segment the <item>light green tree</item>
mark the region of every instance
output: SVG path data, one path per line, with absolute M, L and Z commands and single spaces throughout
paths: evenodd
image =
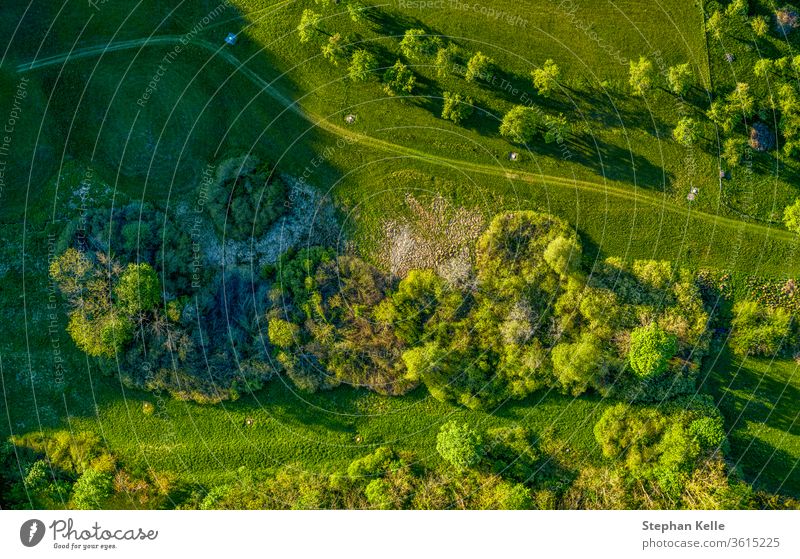
M 699 124 L 695 119 L 688 117 L 683 117 L 678 122 L 673 132 L 673 139 L 680 144 L 688 147 L 696 143 L 700 136 L 700 129 Z
M 794 203 L 785 208 L 783 219 L 785 226 L 791 231 L 800 234 L 800 198 L 797 198 Z
M 640 56 L 639 61 L 630 61 L 629 68 L 629 83 L 635 95 L 642 96 L 652 88 L 654 83 L 655 75 L 653 64 L 645 56 Z
M 502 121 L 499 130 L 502 136 L 516 143 L 529 143 L 539 132 L 541 121 L 539 114 L 535 109 L 524 106 L 516 106 L 507 112 Z
M 461 472 L 478 464 L 482 458 L 484 452 L 482 438 L 479 433 L 472 429 L 466 424 L 459 425 L 454 421 L 450 421 L 442 426 L 437 436 L 437 451 L 444 460 Z
M 556 63 L 551 59 L 547 59 L 541 68 L 534 69 L 531 73 L 533 84 L 539 94 L 544 97 L 548 97 L 560 78 L 560 70 Z
M 378 67 L 378 63 L 375 55 L 365 49 L 358 49 L 353 53 L 348 71 L 351 81 L 366 81 L 370 79 L 373 73 Z
M 694 80 L 694 76 L 689 63 L 685 63 L 669 67 L 667 75 L 667 83 L 670 90 L 677 95 L 685 95 L 692 87 Z
M 318 26 L 321 20 L 321 15 L 310 9 L 305 9 L 302 14 L 300 22 L 297 27 L 300 43 L 308 43 L 314 36 L 320 32 Z
M 666 371 L 669 361 L 675 354 L 677 350 L 677 340 L 675 336 L 664 331 L 655 322 L 633 330 L 630 337 L 629 362 L 633 371 L 640 377 L 645 378 L 656 376 Z
M 491 66 L 493 62 L 491 58 L 478 51 L 470 59 L 467 64 L 467 68 L 465 76 L 465 80 L 468 82 L 472 82 L 478 79 L 485 79 L 488 77 Z
M 473 113 L 473 100 L 468 97 L 464 97 L 457 93 L 443 92 L 443 109 L 441 115 L 443 119 L 450 120 L 455 123 L 459 124 Z

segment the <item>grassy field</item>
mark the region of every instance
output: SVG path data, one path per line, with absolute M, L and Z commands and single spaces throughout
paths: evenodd
M 536 145 L 513 164 L 506 157 L 514 147 L 497 135 L 498 118 L 521 97 L 496 86 L 468 83 L 452 74 L 440 81 L 427 60 L 413 66 L 424 86 L 413 100 L 385 96 L 376 81 L 359 86 L 344 79 L 346 68 L 333 66 L 319 56 L 319 45 L 299 45 L 294 29 L 307 2 L 237 1 L 192 36 L 218 45 L 228 31 L 240 32 L 240 42 L 226 58 L 198 44 L 183 49 L 145 106 L 137 103 L 176 40 L 52 63 L 30 72 L 42 85 L 28 112 L 42 120 L 47 149 L 34 184 L 5 189 L 0 206 L 0 292 L 5 334 L 0 342 L 3 388 L 1 436 L 50 428 L 96 431 L 127 465 L 175 472 L 185 481 L 214 484 L 234 475 L 238 466 L 269 469 L 291 463 L 316 471 L 332 471 L 381 443 L 413 451 L 424 464 L 435 465 L 434 436 L 439 425 L 454 416 L 480 427 L 521 423 L 539 434 L 553 426 L 556 437 L 587 460 L 600 460 L 591 429 L 606 403 L 545 393 L 490 413 L 473 412 L 434 401 L 422 390 L 398 400 L 347 389 L 301 397 L 275 380 L 264 391 L 231 404 L 205 407 L 173 401 L 157 402 L 152 394 L 125 392 L 115 379 L 101 376 L 67 338 L 64 311 L 47 290 L 48 234 L 58 235 L 66 222 L 81 213 L 77 187 L 91 169 L 89 204 L 101 206 L 146 198 L 171 209 L 196 197 L 197 178 L 208 161 L 252 151 L 296 176 L 312 166 L 310 183 L 333 195 L 347 232 L 365 255 L 378 262 L 384 222 L 405 215 L 405 194 L 423 198 L 440 193 L 454 204 L 475 208 L 488 217 L 502 209 L 538 209 L 564 217 L 580 231 L 588 261 L 605 256 L 670 259 L 691 267 L 713 267 L 748 274 L 782 277 L 800 275 L 797 239 L 781 229 L 738 216 L 739 209 L 763 221 L 797 192 L 785 175 L 770 176 L 768 160 L 757 177 L 719 184 L 713 135 L 707 133 L 699 148 L 688 150 L 667 139 L 676 118 L 677 102 L 663 91 L 642 100 L 627 96 L 627 59 L 660 51 L 664 65 L 690 61 L 700 82 L 689 110 L 698 110 L 709 83 L 723 83 L 731 70 L 719 64 L 719 48 L 712 45 L 709 67 L 700 8 L 686 0 L 604 2 L 574 1 L 575 13 L 543 0 L 534 9 L 509 0 L 493 0 L 493 8 L 525 19 L 525 24 L 488 23 L 480 14 L 381 6 L 383 17 L 358 25 L 336 12 L 322 25 L 328 31 L 355 32 L 391 65 L 397 56 L 397 35 L 409 27 L 421 27 L 474 52 L 480 50 L 495 58 L 507 81 L 532 96 L 527 73 L 549 57 L 561 64 L 566 88 L 551 100 L 538 100 L 548 112 L 566 114 L 586 131 L 566 142 L 571 158 L 557 145 Z M 723 354 L 714 364 L 706 385 L 719 401 L 729 425 L 733 454 L 749 479 L 770 490 L 798 495 L 797 367 L 791 362 L 736 361 Z M 125 6 L 102 4 L 99 12 L 75 0 L 60 6 L 37 4 L 25 16 L 26 38 L 12 54 L 14 65 L 99 45 L 162 35 L 182 38 L 218 6 L 216 2 L 181 3 L 174 11 L 153 0 Z M 442 90 L 467 92 L 481 109 L 460 128 L 439 118 Z M 3 6 L 4 29 L 22 15 L 23 7 Z M 57 347 L 66 361 L 66 378 L 53 373 Z M 298 100 L 302 115 L 276 102 L 277 95 Z M 156 402 L 162 417 L 143 415 L 142 401 Z M 702 191 L 693 206 L 684 199 L 691 185 Z M 318 167 L 311 162 L 330 146 L 335 146 Z M 359 115 L 355 126 L 342 123 L 348 111 Z M 748 191 L 760 206 L 742 204 Z M 24 139 L 30 148 L 38 137 Z
M 789 360 L 748 359 L 743 361 L 736 359 L 725 352 L 719 356 L 707 378 L 705 385 L 714 396 L 725 417 L 732 451 L 731 456 L 741 468 L 747 480 L 756 486 L 770 491 L 796 495 L 800 494 L 800 415 L 797 404 L 800 393 L 800 367 L 796 362 Z

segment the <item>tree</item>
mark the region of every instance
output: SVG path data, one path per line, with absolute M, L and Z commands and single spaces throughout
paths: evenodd
M 484 452 L 482 438 L 478 433 L 466 424 L 459 425 L 454 421 L 450 421 L 442 426 L 437 436 L 437 450 L 444 460 L 461 472 L 478 464 L 482 458 Z
M 742 118 L 748 118 L 755 112 L 755 101 L 753 96 L 750 91 L 749 84 L 742 82 L 738 82 L 732 92 L 728 95 L 727 100 L 729 104 L 729 112 Z
M 485 55 L 479 51 L 472 56 L 468 62 L 465 77 L 466 82 L 472 82 L 478 79 L 488 79 L 490 69 L 493 62 L 491 58 Z
M 758 77 L 764 78 L 771 72 L 773 71 L 774 61 L 770 59 L 766 58 L 761 58 L 755 62 L 753 69 L 753 73 Z
M 539 113 L 535 109 L 524 106 L 515 106 L 504 116 L 499 130 L 501 135 L 516 143 L 529 143 L 539 131 L 541 120 Z
M 364 49 L 358 49 L 352 54 L 351 63 L 348 70 L 350 79 L 354 81 L 366 81 L 371 78 L 372 74 L 378 67 L 378 63 L 374 54 Z
M 402 93 L 411 93 L 416 83 L 416 77 L 412 71 L 404 64 L 399 59 L 394 65 L 385 72 L 384 77 L 384 91 L 389 95 L 394 95 Z
M 459 50 L 458 47 L 452 44 L 448 44 L 448 45 L 437 50 L 435 63 L 437 71 L 437 75 L 440 79 L 446 77 L 454 66 L 458 55 Z
M 552 59 L 547 59 L 541 68 L 534 69 L 531 73 L 533 84 L 539 94 L 546 98 L 550 94 L 560 78 L 560 69 Z
M 746 17 L 749 9 L 748 0 L 732 0 L 727 6 L 725 11 L 725 15 L 729 17 L 736 17 L 734 16 Z
M 72 502 L 75 508 L 82 510 L 98 509 L 102 507 L 103 501 L 111 495 L 113 491 L 113 482 L 111 474 L 99 471 L 90 467 L 79 477 L 73 487 L 73 491 Z
M 549 243 L 543 255 L 545 261 L 561 278 L 566 278 L 577 271 L 579 269 L 581 257 L 581 248 L 576 238 L 570 237 L 558 236 Z
M 553 347 L 551 354 L 554 372 L 563 388 L 574 396 L 582 394 L 600 378 L 605 371 L 602 350 L 597 339 L 589 334 L 584 334 L 577 343 L 560 343 Z
M 342 35 L 340 33 L 336 33 L 328 38 L 328 42 L 321 47 L 321 51 L 324 57 L 334 65 L 338 65 L 341 60 L 345 59 L 347 52 Z
M 726 162 L 729 167 L 737 167 L 739 164 L 744 151 L 744 141 L 740 138 L 731 137 L 726 139 L 723 143 L 723 150 L 721 154 L 722 160 Z
M 653 322 L 645 326 L 632 330 L 630 338 L 629 362 L 634 373 L 642 378 L 648 378 L 656 376 L 666 371 L 669 361 L 675 354 L 677 350 L 677 340 L 675 336 L 666 332 Z
M 786 207 L 784 211 L 783 220 L 786 227 L 791 231 L 800 235 L 800 198 L 797 198 L 794 203 Z
M 443 92 L 443 99 L 444 103 L 441 115 L 443 119 L 450 120 L 455 123 L 459 124 L 473 113 L 473 100 L 468 97 L 462 97 L 459 93 Z
M 565 116 L 562 114 L 556 115 L 544 115 L 544 128 L 545 126 L 544 137 L 545 143 L 562 142 L 564 141 L 564 137 L 570 132 L 571 127 Z
M 319 33 L 318 25 L 321 20 L 321 15 L 310 9 L 305 9 L 302 14 L 300 22 L 296 28 L 298 32 L 300 41 L 302 43 L 308 43 L 315 35 Z
M 155 271 L 149 264 L 142 263 L 140 264 L 129 264 L 119 278 L 114 290 L 117 300 L 118 310 L 130 316 L 152 310 L 157 307 L 161 300 L 161 286 Z
M 667 83 L 670 90 L 677 95 L 684 95 L 691 89 L 694 80 L 694 76 L 689 63 L 685 63 L 670 67 L 667 76 Z
M 679 120 L 673 132 L 673 139 L 680 144 L 688 147 L 696 143 L 699 138 L 699 124 L 695 119 L 688 117 L 684 117 Z
M 54 259 L 51 263 L 49 269 L 50 277 L 59 285 L 59 289 L 68 297 L 72 298 L 78 296 L 83 288 L 86 281 L 93 270 L 93 265 L 83 253 L 73 248 L 68 248 L 64 253 Z
M 753 17 L 750 21 L 751 28 L 756 36 L 760 38 L 766 37 L 769 31 L 769 25 L 767 17 L 762 15 L 758 15 Z
M 735 354 L 742 357 L 749 355 L 773 356 L 777 354 L 790 332 L 790 327 L 792 318 L 790 314 L 781 308 L 770 308 L 755 301 L 740 301 L 735 304 L 733 310 L 732 331 L 730 339 L 730 345 Z
M 352 21 L 357 23 L 363 21 L 368 13 L 370 9 L 364 3 L 359 0 L 348 0 L 347 5 L 347 9 Z
M 706 28 L 707 32 L 711 34 L 717 40 L 721 39 L 724 29 L 725 22 L 722 13 L 717 9 L 708 19 L 706 23 Z
M 655 75 L 653 64 L 645 56 L 640 56 L 639 61 L 630 61 L 629 72 L 629 83 L 635 95 L 642 96 L 652 88 Z
M 409 59 L 417 59 L 427 55 L 431 55 L 436 51 L 440 44 L 438 37 L 428 37 L 425 31 L 421 29 L 415 28 L 406 30 L 403 38 L 400 43 L 400 49 L 402 54 Z

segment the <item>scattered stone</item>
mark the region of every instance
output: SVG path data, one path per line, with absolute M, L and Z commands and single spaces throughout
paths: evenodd
M 509 159 L 512 161 L 517 161 L 519 157 L 519 154 L 516 152 L 511 152 L 509 156 Z
M 355 123 L 357 118 L 355 114 L 347 114 L 344 119 L 347 124 L 351 124 L 351 125 Z
M 735 60 L 735 56 L 731 53 L 726 53 L 725 56 L 726 61 L 729 63 L 733 62 Z

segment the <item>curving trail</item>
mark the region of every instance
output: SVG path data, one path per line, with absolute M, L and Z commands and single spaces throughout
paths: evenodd
M 205 49 L 234 66 L 236 70 L 289 110 L 316 126 L 333 134 L 351 139 L 358 143 L 383 151 L 449 167 L 502 178 L 517 180 L 531 184 L 552 185 L 607 195 L 657 207 L 660 211 L 664 211 L 686 219 L 689 215 L 725 228 L 748 231 L 761 237 L 775 239 L 791 243 L 797 240 L 795 235 L 785 230 L 695 210 L 664 204 L 662 199 L 650 194 L 601 183 L 541 174 L 500 169 L 493 166 L 428 154 L 422 151 L 355 132 L 305 111 L 293 100 L 282 94 L 256 73 L 242 64 L 240 60 L 225 47 L 200 39 L 185 41 L 181 35 L 163 35 L 151 38 L 135 39 L 108 44 L 84 47 L 65 54 L 60 54 L 17 65 L 16 72 L 23 73 L 46 67 L 120 51 L 153 46 L 187 44 Z

